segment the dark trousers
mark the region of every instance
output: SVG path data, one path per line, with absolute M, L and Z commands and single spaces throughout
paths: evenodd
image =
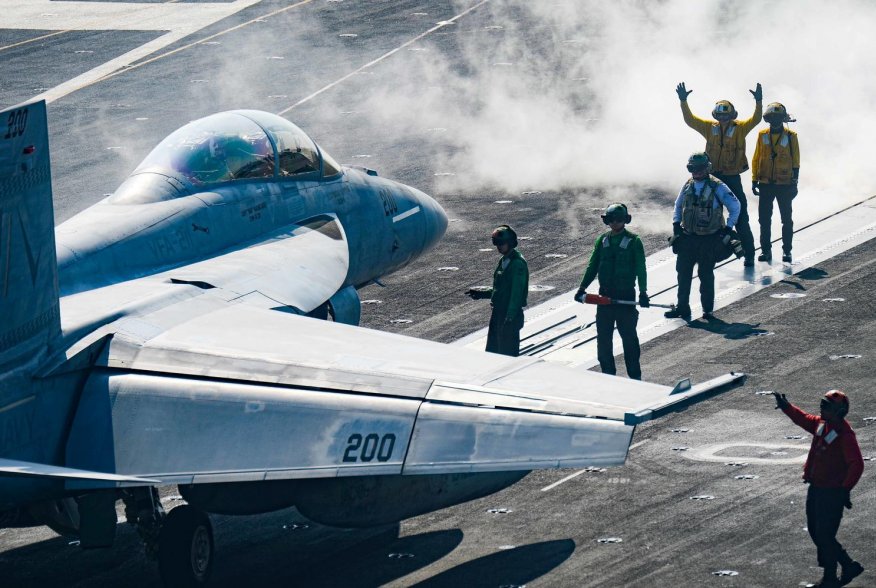
M 714 308 L 714 283 L 715 251 L 718 245 L 718 235 L 684 235 L 681 239 L 677 255 L 676 266 L 678 285 L 678 298 L 677 305 L 679 309 L 689 309 L 689 300 L 694 266 L 697 266 L 701 304 L 704 312 L 712 312 Z
M 840 488 L 818 488 L 810 485 L 807 495 L 806 506 L 807 523 L 808 531 L 817 549 L 818 565 L 824 568 L 825 576 L 831 576 L 836 577 L 837 563 L 845 567 L 853 561 L 836 538 L 843 514 L 844 505 L 846 498 L 845 491 Z
M 638 312 L 634 305 L 599 305 L 596 310 L 597 343 L 598 357 L 602 373 L 616 375 L 616 367 L 613 350 L 613 336 L 615 324 L 622 341 L 624 353 L 624 358 L 628 376 L 632 379 L 641 380 L 640 355 L 640 347 L 636 329 L 638 318 Z
M 771 248 L 771 225 L 774 199 L 778 204 L 782 225 L 782 246 L 784 254 L 790 254 L 792 249 L 793 230 L 792 209 L 792 201 L 797 193 L 797 187 L 792 185 L 780 185 L 760 184 L 759 220 L 760 230 L 760 241 L 762 252 L 769 252 Z
M 521 310 L 512 322 L 505 322 L 507 309 L 497 309 L 494 307 L 491 314 L 487 338 L 486 351 L 515 357 L 519 355 L 520 334 L 524 321 L 523 313 Z
M 738 199 L 741 205 L 739 217 L 735 229 L 740 237 L 746 259 L 753 259 L 755 250 L 753 234 L 750 227 L 750 220 L 748 212 L 747 200 L 742 185 L 740 174 L 728 175 L 713 173 L 714 176 L 726 184 Z

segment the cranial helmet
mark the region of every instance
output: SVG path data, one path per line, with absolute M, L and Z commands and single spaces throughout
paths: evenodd
M 841 418 L 845 417 L 849 410 L 849 400 L 846 394 L 839 390 L 829 390 L 824 396 L 823 401 L 826 401 L 832 405 L 835 413 Z
M 511 248 L 516 248 L 518 244 L 518 240 L 516 232 L 508 225 L 501 225 L 491 232 L 491 238 L 493 245 L 498 246 L 504 244 L 509 244 Z
M 737 117 L 737 112 L 732 103 L 726 100 L 720 100 L 715 105 L 712 112 L 712 116 L 717 120 L 735 120 Z
M 690 155 L 687 164 L 687 170 L 692 173 L 704 169 L 707 173 L 711 171 L 711 162 L 707 153 L 703 152 L 697 152 Z
M 605 225 L 609 225 L 612 221 L 621 221 L 625 223 L 630 223 L 632 218 L 628 211 L 628 209 L 626 205 L 622 203 L 613 203 L 606 208 L 604 214 L 600 215 Z
M 793 120 L 788 113 L 785 106 L 783 104 L 776 102 L 768 104 L 763 115 L 763 119 L 769 123 L 773 121 L 780 122 L 793 122 Z

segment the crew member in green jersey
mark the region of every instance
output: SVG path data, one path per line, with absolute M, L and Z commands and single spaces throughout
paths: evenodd
M 492 309 L 485 351 L 512 356 L 519 356 L 520 334 L 524 321 L 523 309 L 527 304 L 528 283 L 529 275 L 527 262 L 517 249 L 518 241 L 515 231 L 509 225 L 500 225 L 491 234 L 492 242 L 502 256 L 494 272 L 492 289 L 470 289 L 465 293 L 473 299 L 490 298 Z
M 647 279 L 644 248 L 639 237 L 625 228 L 632 219 L 626 206 L 620 202 L 608 206 L 602 216 L 603 222 L 610 227 L 609 231 L 598 237 L 579 288 L 575 296 L 576 301 L 583 302 L 587 289 L 597 276 L 599 280 L 599 294 L 615 300 L 635 300 L 635 283 L 638 278 L 639 294 L 639 304 L 643 307 L 648 307 L 650 303 L 647 293 Z M 603 373 L 615 375 L 616 371 L 613 349 L 613 332 L 616 325 L 622 341 L 627 374 L 632 379 L 641 380 L 640 347 L 636 329 L 639 314 L 634 304 L 610 304 L 597 306 L 596 316 L 598 360 Z

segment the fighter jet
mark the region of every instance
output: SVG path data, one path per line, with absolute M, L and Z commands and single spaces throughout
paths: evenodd
M 202 585 L 209 579 L 215 555 L 209 513 L 256 514 L 295 506 L 308 518 L 327 525 L 353 527 L 385 524 L 483 496 L 514 483 L 532 469 L 623 465 L 636 424 L 684 407 L 742 382 L 743 374 L 728 374 L 695 386 L 686 381 L 673 388 L 548 364 L 536 358 L 511 358 L 360 328 L 358 288 L 400 268 L 428 251 L 445 232 L 448 219 L 440 206 L 422 191 L 379 177 L 374 171 L 341 166 L 293 123 L 269 113 L 243 110 L 215 114 L 183 126 L 160 143 L 111 196 L 54 229 L 46 105 L 39 101 L 6 110 L 0 119 L 0 234 L 0 524 L 45 524 L 91 548 L 112 545 L 119 499 L 168 585 Z M 175 484 L 188 504 L 164 512 L 157 488 Z

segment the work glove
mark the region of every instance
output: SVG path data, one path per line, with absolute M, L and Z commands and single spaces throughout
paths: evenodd
M 683 232 L 680 222 L 676 222 L 674 223 L 673 224 L 673 235 L 678 236 L 684 233 Z
M 752 95 L 757 102 L 761 102 L 762 100 L 762 87 L 760 83 L 756 83 L 756 88 L 753 90 L 749 90 Z
M 733 232 L 731 228 L 730 228 L 726 226 L 719 229 L 718 233 L 722 238 L 728 236 L 732 236 Z
M 466 291 L 465 294 L 474 300 L 478 300 L 483 299 L 490 297 L 489 293 L 485 291 L 472 288 Z
M 791 405 L 787 399 L 785 394 L 781 394 L 778 392 L 772 392 L 776 402 L 776 409 L 784 409 Z
M 685 83 L 683 82 L 677 85 L 676 92 L 679 98 L 679 100 L 683 102 L 686 101 L 688 96 L 693 91 L 687 91 L 685 87 Z
M 845 508 L 851 510 L 853 505 L 850 499 L 850 490 L 846 489 L 843 489 L 844 495 L 844 503 Z
M 574 296 L 574 300 L 579 303 L 584 303 L 584 299 L 586 295 L 586 291 L 581 288 L 580 287 Z
M 650 299 L 647 293 L 645 292 L 640 292 L 639 297 L 639 304 L 642 308 L 646 308 L 650 307 Z
M 753 195 L 758 196 L 759 196 L 759 182 L 753 180 L 752 185 L 752 191 Z

